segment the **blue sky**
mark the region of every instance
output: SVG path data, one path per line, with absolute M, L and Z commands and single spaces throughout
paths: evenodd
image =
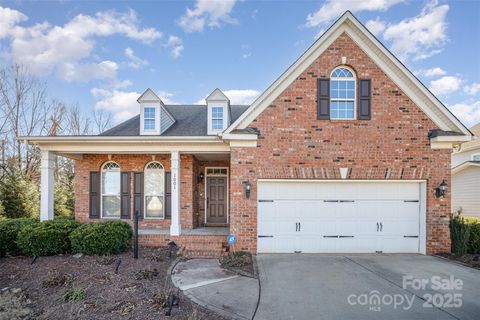
M 138 113 L 136 98 L 149 86 L 162 97 L 165 103 L 197 103 L 217 87 L 223 90 L 234 103 L 248 104 L 277 78 L 337 18 L 346 10 L 350 10 L 428 86 L 468 127 L 480 121 L 480 1 L 404 1 L 400 0 L 350 1 L 238 1 L 198 0 L 161 2 L 147 1 L 102 2 L 84 1 L 13 1 L 0 1 L 0 60 L 3 65 L 13 62 L 23 63 L 36 75 L 47 82 L 50 96 L 79 106 L 87 113 L 96 108 L 112 112 L 117 123 Z

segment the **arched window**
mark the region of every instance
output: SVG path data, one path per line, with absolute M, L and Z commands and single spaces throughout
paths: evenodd
M 102 218 L 119 218 L 121 210 L 120 199 L 121 192 L 120 179 L 120 167 L 116 162 L 109 161 L 102 166 L 101 185 L 102 196 L 101 198 Z
M 165 180 L 164 169 L 161 163 L 153 161 L 147 164 L 144 171 L 144 212 L 145 218 L 164 218 L 165 212 L 165 192 L 164 188 L 165 184 Z
M 353 71 L 345 67 L 338 67 L 332 71 L 330 79 L 330 119 L 355 119 L 355 113 L 356 79 Z

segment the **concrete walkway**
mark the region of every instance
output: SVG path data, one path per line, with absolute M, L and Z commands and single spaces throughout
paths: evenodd
M 172 280 L 174 285 L 183 291 L 185 295 L 198 304 L 231 319 L 252 319 L 258 302 L 259 288 L 258 280 L 252 278 L 241 276 L 221 268 L 217 259 L 193 259 L 177 264 L 172 273 Z

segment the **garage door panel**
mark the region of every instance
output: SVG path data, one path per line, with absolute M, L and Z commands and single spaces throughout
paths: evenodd
M 389 183 L 367 182 L 356 183 L 284 182 L 259 182 L 258 191 L 259 198 L 258 209 L 258 234 L 272 237 L 258 239 L 258 252 L 374 252 L 378 251 L 389 252 L 419 252 L 419 212 L 420 188 L 418 182 L 406 183 Z

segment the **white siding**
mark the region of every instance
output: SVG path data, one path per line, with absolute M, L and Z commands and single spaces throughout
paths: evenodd
M 472 166 L 465 169 L 452 176 L 452 211 L 457 211 L 460 207 L 462 210 L 462 215 L 467 216 L 473 216 L 480 217 L 480 167 Z
M 472 155 L 480 153 L 480 148 L 478 148 L 476 149 L 464 152 L 454 153 L 452 155 L 452 168 L 453 168 L 467 161 L 472 161 Z

